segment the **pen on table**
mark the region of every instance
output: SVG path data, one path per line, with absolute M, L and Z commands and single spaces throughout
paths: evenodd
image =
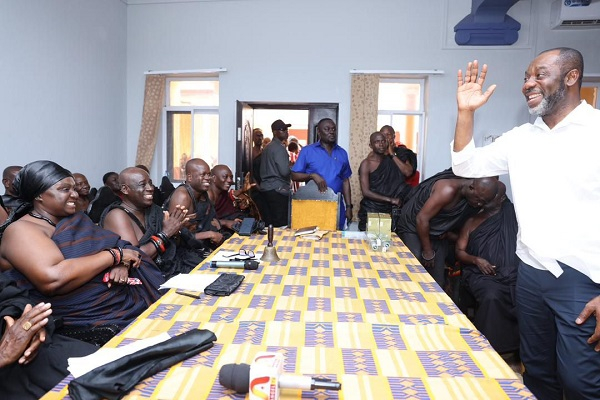
M 181 295 L 194 298 L 199 299 L 202 297 L 199 295 L 184 291 L 180 290 L 177 290 L 176 293 Z

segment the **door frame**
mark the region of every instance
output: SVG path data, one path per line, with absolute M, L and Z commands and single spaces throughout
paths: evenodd
M 254 110 L 261 109 L 304 110 L 309 110 L 309 119 L 307 122 L 309 134 L 308 139 L 309 144 L 317 141 L 316 126 L 322 118 L 330 118 L 338 125 L 339 103 L 301 103 L 241 101 L 237 100 L 236 105 L 236 155 L 235 176 L 236 188 L 241 188 L 245 174 L 251 170 L 251 161 L 252 131 L 254 127 Z

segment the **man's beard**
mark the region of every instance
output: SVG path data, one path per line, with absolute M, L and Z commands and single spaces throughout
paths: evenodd
M 565 95 L 566 87 L 563 79 L 561 82 L 560 87 L 552 94 L 548 96 L 544 96 L 543 100 L 536 106 L 532 108 L 529 108 L 529 114 L 534 115 L 545 116 L 551 112 L 556 106 L 560 102 L 564 99 Z

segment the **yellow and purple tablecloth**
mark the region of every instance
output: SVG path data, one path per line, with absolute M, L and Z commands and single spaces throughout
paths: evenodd
M 285 370 L 289 373 L 327 377 L 342 383 L 342 391 L 316 391 L 283 390 L 281 399 L 315 398 L 320 399 L 534 399 L 521 381 L 419 263 L 396 236 L 388 252 L 374 252 L 365 240 L 345 238 L 342 232 L 330 232 L 318 242 L 295 237 L 292 230 L 275 230 L 274 244 L 281 261 L 274 263 L 261 263 L 257 271 L 242 271 L 247 277 L 236 292 L 227 297 L 202 296 L 199 300 L 183 296 L 171 290 L 106 346 L 115 347 L 165 332 L 175 335 L 197 327 L 214 331 L 218 339 L 214 347 L 140 383 L 127 397 L 131 399 L 237 399 L 245 397 L 223 387 L 217 382 L 220 366 L 231 363 L 249 363 L 258 351 L 278 351 L 285 355 Z M 220 249 L 235 251 L 242 249 L 262 252 L 266 244 L 265 234 L 243 238 L 233 236 Z M 68 398 L 67 384 L 72 377 L 68 377 L 46 395 L 46 399 Z M 192 273 L 204 273 L 210 269 L 209 258 Z M 220 268 L 219 272 L 235 272 Z

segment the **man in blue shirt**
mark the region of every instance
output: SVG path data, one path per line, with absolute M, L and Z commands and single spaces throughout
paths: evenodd
M 344 230 L 346 221 L 351 222 L 352 218 L 352 212 L 351 191 L 349 179 L 352 173 L 347 152 L 337 144 L 337 130 L 335 122 L 328 117 L 318 122 L 317 130 L 320 140 L 303 148 L 291 172 L 292 180 L 304 182 L 312 180 L 316 183 L 320 191 L 325 192 L 328 186 L 336 193 L 342 193 L 344 200 L 340 208 L 339 229 Z

